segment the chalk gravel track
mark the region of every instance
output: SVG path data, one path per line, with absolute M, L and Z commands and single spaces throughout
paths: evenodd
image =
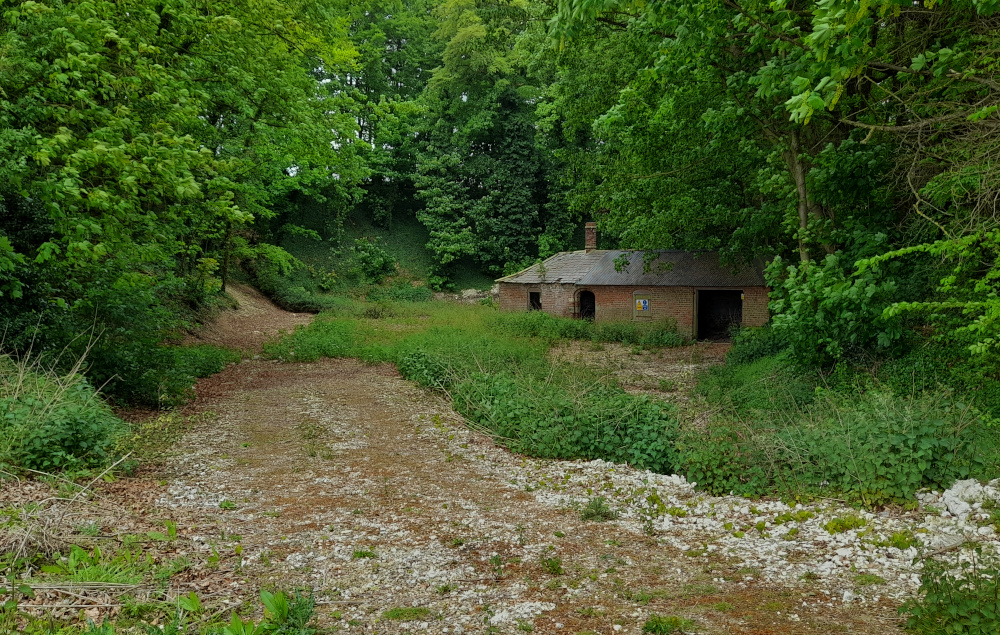
M 238 543 L 243 573 L 257 585 L 315 589 L 319 622 L 356 632 L 477 633 L 481 632 L 596 633 L 639 633 L 651 613 L 692 619 L 691 633 L 899 633 L 898 604 L 915 593 L 920 573 L 911 562 L 917 551 L 875 546 L 896 531 L 910 528 L 931 548 L 951 546 L 968 538 L 991 542 L 976 526 L 922 512 L 869 514 L 831 502 L 805 507 L 816 516 L 777 525 L 776 518 L 793 509 L 780 502 L 706 496 L 680 477 L 660 475 L 602 462 L 536 460 L 511 454 L 485 435 L 469 430 L 444 400 L 402 379 L 393 367 L 342 359 L 297 365 L 252 359 L 201 382 L 193 412 L 210 413 L 177 444 L 156 503 L 157 513 L 174 518 L 199 548 L 230 556 Z M 600 494 L 620 518 L 606 522 L 582 521 L 580 508 Z M 855 513 L 867 518 L 866 528 L 831 535 L 822 527 L 829 519 Z M 383 618 L 384 611 L 399 607 L 426 608 L 425 616 L 406 622 Z M 653 492 L 664 502 L 650 522 Z

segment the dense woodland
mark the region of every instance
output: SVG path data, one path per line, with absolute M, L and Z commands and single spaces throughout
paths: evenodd
M 187 0 L 9 2 L 2 10 L 0 74 L 0 307 L 4 352 L 77 359 L 86 351 L 89 380 L 120 402 L 168 405 L 181 398 L 204 359 L 166 345 L 215 306 L 229 280 L 248 280 L 291 309 L 325 309 L 334 294 L 451 288 L 463 271 L 498 276 L 577 246 L 583 221 L 597 220 L 603 247 L 715 249 L 732 265 L 762 257 L 770 260 L 773 326 L 746 336 L 766 355 L 783 349 L 796 371 L 825 377 L 907 377 L 914 391 L 938 386 L 978 407 L 989 423 L 1000 413 L 998 374 L 1000 201 L 1000 21 L 995 0 L 931 2 L 635 2 L 624 0 L 470 0 L 230 2 Z M 389 235 L 425 231 L 424 269 L 402 267 L 384 240 L 347 232 L 347 219 L 359 219 Z M 323 266 L 304 261 L 292 246 L 307 243 L 333 252 Z
M 264 346 L 262 356 L 305 363 L 324 356 L 394 363 L 405 378 L 447 396 L 458 414 L 516 452 L 553 459 L 599 458 L 687 478 L 708 494 L 840 502 L 870 509 L 914 509 L 919 488 L 943 490 L 960 478 L 1000 478 L 1000 0 L 256 0 L 14 0 L 0 4 L 0 479 L 61 470 L 69 484 L 113 464 L 120 473 L 142 461 L 148 431 L 167 432 L 120 418 L 126 407 L 171 409 L 191 399 L 194 381 L 242 358 L 240 350 L 179 345 L 184 336 L 231 304 L 224 291 L 233 282 L 254 285 L 287 310 L 322 312 L 311 325 Z M 736 332 L 725 364 L 703 371 L 683 398 L 669 403 L 674 381 L 661 381 L 656 396 L 627 392 L 611 373 L 559 362 L 552 347 L 617 345 L 637 356 L 684 344 L 673 325 L 597 324 L 534 313 L 501 315 L 492 306 L 429 302 L 432 291 L 480 287 L 560 251 L 581 248 L 583 222 L 597 221 L 602 248 L 718 250 L 727 266 L 765 259 L 772 292 L 770 325 Z M 916 632 L 998 632 L 997 568 L 979 570 L 971 587 L 936 565 L 925 567 L 921 601 L 903 605 Z M 0 556 L 11 580 L 48 556 Z M 0 612 L 0 630 L 21 628 L 15 605 Z M 1000 510 L 983 505 L 977 522 L 1000 529 Z M 671 511 L 650 496 L 648 522 Z M 897 540 L 901 550 L 920 543 L 911 533 Z

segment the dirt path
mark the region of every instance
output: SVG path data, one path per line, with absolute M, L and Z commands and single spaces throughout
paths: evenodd
M 895 617 L 877 603 L 862 611 L 807 585 L 770 584 L 740 559 L 721 554 L 695 556 L 661 537 L 645 535 L 637 518 L 585 523 L 571 500 L 612 482 L 611 473 L 632 477 L 642 473 L 604 464 L 525 460 L 496 447 L 489 438 L 468 431 L 444 403 L 401 379 L 392 367 L 365 365 L 355 360 L 326 360 L 311 364 L 283 364 L 261 361 L 244 362 L 200 383 L 193 411 L 217 413 L 183 437 L 168 472 L 157 476 L 165 486 L 156 503 L 159 513 L 176 519 L 181 535 L 233 562 L 235 546 L 241 547 L 242 574 L 262 585 L 314 587 L 320 600 L 319 620 L 358 632 L 485 632 L 490 625 L 502 632 L 638 633 L 651 613 L 678 615 L 694 621 L 689 631 L 703 633 L 892 633 Z M 396 607 L 424 607 L 429 613 L 407 623 L 385 619 L 382 612 Z
M 245 285 L 230 283 L 227 287 L 227 293 L 236 303 L 236 310 L 224 310 L 211 322 L 201 327 L 198 332 L 190 335 L 184 340 L 183 344 L 212 344 L 224 346 L 251 353 L 259 352 L 263 343 L 273 338 L 283 331 L 291 332 L 296 326 L 308 324 L 313 316 L 307 313 L 294 313 L 282 310 L 276 306 L 256 289 Z

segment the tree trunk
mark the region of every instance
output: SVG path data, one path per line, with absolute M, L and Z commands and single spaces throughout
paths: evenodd
M 805 243 L 804 236 L 808 226 L 809 215 L 811 207 L 806 184 L 806 169 L 801 157 L 799 130 L 792 128 L 789 137 L 789 147 L 783 154 L 787 166 L 795 183 L 798 199 L 799 234 L 798 241 L 801 262 L 805 263 L 811 260 Z
M 226 227 L 226 231 L 224 235 L 223 255 L 223 259 L 221 277 L 221 291 L 226 292 L 227 288 L 230 263 L 230 243 L 232 227 L 232 223 L 227 220 Z

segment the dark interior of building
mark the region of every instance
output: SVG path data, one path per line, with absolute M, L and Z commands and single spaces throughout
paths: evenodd
M 697 340 L 726 341 L 730 340 L 730 327 L 742 324 L 742 290 L 698 290 L 698 307 Z
M 529 292 L 529 310 L 542 310 L 541 297 L 541 292 Z
M 594 320 L 596 313 L 596 300 L 593 292 L 584 290 L 579 293 L 579 317 L 583 319 L 587 319 Z

